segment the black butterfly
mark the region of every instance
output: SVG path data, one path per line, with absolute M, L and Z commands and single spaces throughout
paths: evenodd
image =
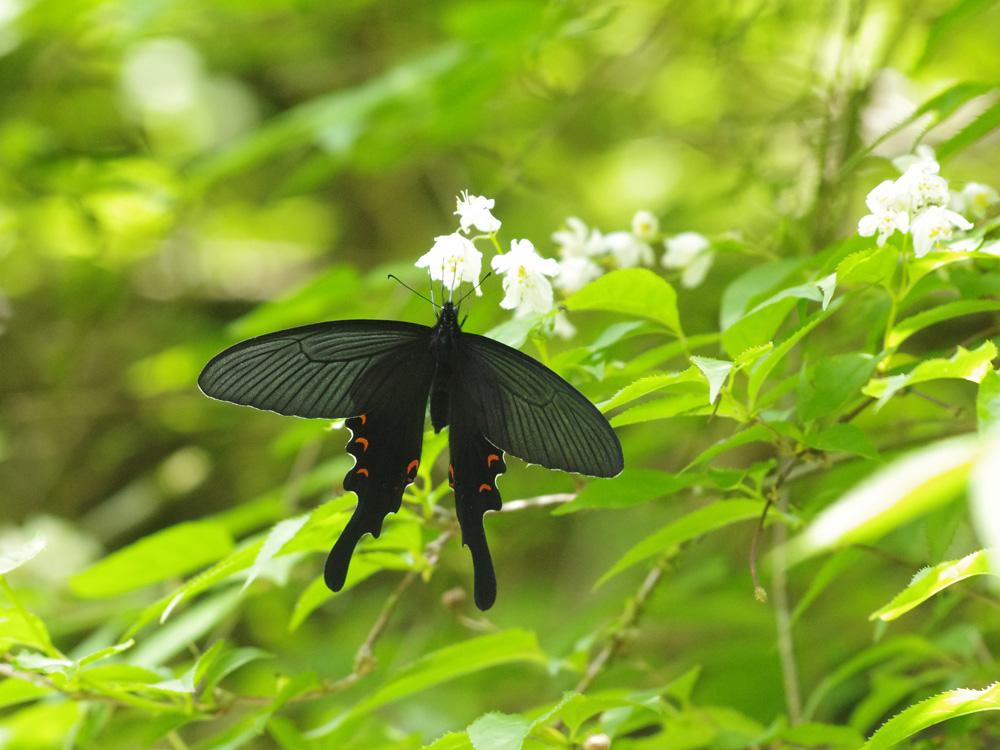
M 602 477 L 615 477 L 625 466 L 620 441 L 604 416 L 574 387 L 531 357 L 489 338 L 461 331 L 456 306 L 446 301 L 434 327 L 396 321 L 352 320 L 317 323 L 259 336 L 230 347 L 209 361 L 197 380 L 202 391 L 212 398 L 297 417 L 331 419 L 345 418 L 352 435 L 346 450 L 357 460 L 342 484 L 358 495 L 356 510 L 327 558 L 324 581 L 333 592 L 343 588 L 352 552 L 364 533 L 378 537 L 386 514 L 399 510 L 404 489 L 415 478 L 420 459 L 426 409 L 429 397 L 431 422 L 436 432 L 450 425 L 450 476 L 463 543 L 470 548 L 474 566 L 474 603 L 485 612 L 496 600 L 496 581 L 483 527 L 484 512 L 502 508 L 495 478 L 506 470 L 504 452 L 544 467 Z

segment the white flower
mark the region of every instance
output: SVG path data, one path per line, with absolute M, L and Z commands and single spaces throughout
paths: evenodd
M 940 243 L 949 239 L 952 235 L 954 229 L 967 230 L 972 228 L 972 224 L 959 214 L 939 206 L 931 206 L 915 217 L 910 225 L 916 258 L 922 257 L 933 249 L 940 249 Z
M 929 206 L 943 206 L 947 204 L 950 198 L 947 180 L 932 172 L 926 170 L 919 163 L 909 167 L 903 175 L 895 181 L 896 200 L 902 209 L 907 209 L 915 214 Z
M 560 257 L 564 259 L 573 258 L 585 258 L 604 253 L 605 249 L 602 235 L 598 229 L 590 230 L 583 221 L 575 217 L 568 217 L 565 222 L 566 228 L 553 233 L 552 238 L 559 246 Z
M 644 241 L 651 241 L 655 239 L 659 231 L 659 225 L 657 217 L 648 211 L 642 210 L 636 212 L 632 220 L 631 229 L 633 235 L 637 238 Z
M 892 164 L 902 173 L 904 173 L 914 166 L 918 166 L 922 171 L 934 174 L 938 173 L 940 166 L 936 160 L 934 148 L 925 144 L 919 144 L 915 150 L 915 154 L 906 155 L 898 157 L 892 160 Z
M 471 225 L 481 232 L 492 233 L 500 229 L 502 223 L 491 215 L 491 210 L 495 203 L 493 199 L 488 199 L 483 196 L 470 196 L 467 191 L 463 191 L 457 202 L 457 209 L 454 213 L 460 217 L 460 227 L 462 232 L 468 233 Z
M 858 223 L 858 231 L 861 236 L 871 236 L 878 232 L 877 246 L 881 247 L 896 229 L 905 234 L 909 226 L 909 215 L 903 206 L 897 188 L 897 183 L 887 179 L 871 190 L 866 198 L 866 204 L 872 213 L 863 217 Z
M 585 257 L 569 256 L 559 261 L 559 271 L 554 283 L 556 287 L 568 292 L 577 291 L 602 275 L 603 271 L 599 265 Z
M 501 308 L 540 313 L 550 312 L 553 305 L 553 293 L 552 286 L 546 276 L 556 276 L 560 270 L 558 262 L 538 255 L 532 243 L 527 240 L 513 240 L 510 253 L 494 256 L 491 262 L 492 267 L 497 273 L 504 274 L 503 285 L 505 296 L 501 303 Z
M 955 211 L 964 212 L 976 220 L 982 220 L 990 211 L 991 207 L 1000 202 L 1000 196 L 993 188 L 986 185 L 974 182 L 968 182 L 961 192 L 952 196 L 960 196 L 960 207 L 955 207 Z
M 694 288 L 702 282 L 714 259 L 714 252 L 707 249 L 712 245 L 707 238 L 696 232 L 684 232 L 664 241 L 666 252 L 662 259 L 663 266 L 670 269 L 682 268 L 681 284 L 687 288 Z
M 652 264 L 654 257 L 652 248 L 631 232 L 618 231 L 604 235 L 604 246 L 614 257 L 619 268 L 631 268 L 641 265 L 647 266 Z
M 435 245 L 414 264 L 419 268 L 427 267 L 432 280 L 442 282 L 447 289 L 453 290 L 465 281 L 475 284 L 479 279 L 482 263 L 482 253 L 476 249 L 472 242 L 457 232 L 453 234 L 435 237 Z M 476 286 L 476 294 L 482 296 L 482 291 Z

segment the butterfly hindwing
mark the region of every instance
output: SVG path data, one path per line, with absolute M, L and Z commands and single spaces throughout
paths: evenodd
M 463 349 L 458 360 L 458 379 L 465 385 L 466 399 L 475 404 L 481 431 L 489 441 L 505 451 L 526 461 L 549 468 L 602 477 L 613 477 L 620 473 L 624 465 L 620 442 L 607 420 L 585 396 L 554 372 L 527 355 L 491 339 L 473 334 L 462 334 Z
M 502 451 L 491 443 L 476 429 L 474 421 L 463 411 L 464 405 L 453 402 L 449 441 L 451 460 L 449 468 L 449 480 L 454 491 L 456 513 L 461 529 L 463 545 L 468 546 L 473 560 L 474 580 L 474 599 L 477 607 L 484 611 L 492 606 L 496 598 L 497 584 L 483 524 L 483 516 L 487 510 L 500 511 L 501 499 L 496 480 L 506 469 Z
M 212 359 L 199 375 L 198 384 L 204 393 L 213 398 L 291 416 L 331 419 L 354 417 L 362 413 L 377 393 L 386 364 L 403 358 L 432 361 L 428 348 L 431 329 L 421 325 L 391 321 L 352 320 L 319 323 L 262 335 L 234 345 Z

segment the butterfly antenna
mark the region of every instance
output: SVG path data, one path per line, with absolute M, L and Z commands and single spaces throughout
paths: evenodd
M 431 300 L 425 296 L 400 280 L 399 278 L 392 274 L 388 274 L 387 277 L 396 281 L 405 288 L 412 292 L 422 299 L 431 303 L 436 308 L 439 306 L 433 301 L 433 288 L 431 292 L 432 296 Z
M 478 283 L 474 285 L 470 291 L 461 297 L 458 304 L 460 305 L 463 301 L 471 295 L 478 289 L 482 286 L 482 284 L 493 274 L 489 271 Z

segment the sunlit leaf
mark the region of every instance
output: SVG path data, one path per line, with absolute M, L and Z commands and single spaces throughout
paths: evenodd
M 684 371 L 671 373 L 660 373 L 643 377 L 637 380 L 619 391 L 608 401 L 600 404 L 602 411 L 607 411 L 641 397 L 676 384 L 699 381 L 700 377 L 698 369 L 693 366 Z
M 106 557 L 71 579 L 71 586 L 77 595 L 92 598 L 113 596 L 196 570 L 219 560 L 233 551 L 234 543 L 228 529 L 214 521 L 199 521 L 180 524 L 148 536 Z
M 978 551 L 958 560 L 950 560 L 920 571 L 914 577 L 910 584 L 890 602 L 870 615 L 869 620 L 879 619 L 889 621 L 897 618 L 909 611 L 939 592 L 960 581 L 973 576 L 991 574 L 987 551 Z
M 837 278 L 840 283 L 884 284 L 888 282 L 894 274 L 899 258 L 899 250 L 889 243 L 880 247 L 874 246 L 848 256 L 841 261 L 837 268 Z
M 819 514 L 804 531 L 789 542 L 789 555 L 795 562 L 841 545 L 868 542 L 954 498 L 965 482 L 968 472 L 977 452 L 976 439 L 963 436 L 938 442 L 903 456 L 864 480 Z
M 692 355 L 691 360 L 706 378 L 709 385 L 709 403 L 714 404 L 718 395 L 734 366 L 733 362 Z
M 657 321 L 679 336 L 683 336 L 677 306 L 676 293 L 671 285 L 659 276 L 646 269 L 636 268 L 613 271 L 592 282 L 571 296 L 564 304 L 571 310 L 602 310 L 650 318 Z
M 533 724 L 533 720 L 522 716 L 493 712 L 480 717 L 468 727 L 467 733 L 475 750 L 520 750 Z
M 986 341 L 977 349 L 971 351 L 958 346 L 956 352 L 950 359 L 929 359 L 922 362 L 908 373 L 873 379 L 862 389 L 864 394 L 877 398 L 879 407 L 904 387 L 927 381 L 946 378 L 964 379 L 979 383 L 992 369 L 991 360 L 997 357 L 997 349 L 992 341 Z
M 1000 709 L 1000 683 L 995 683 L 989 687 L 979 690 L 962 688 L 945 692 L 927 699 L 909 707 L 889 720 L 862 746 L 861 750 L 884 750 L 922 730 L 953 718 L 977 712 Z
M 35 534 L 32 538 L 20 546 L 13 549 L 4 549 L 0 554 L 0 575 L 3 575 L 19 567 L 32 559 L 46 547 L 46 542 L 43 536 L 39 534 Z
M 895 347 L 917 332 L 933 324 L 965 315 L 1000 310 L 1000 300 L 964 300 L 938 305 L 930 309 L 899 321 L 886 338 L 886 346 Z

